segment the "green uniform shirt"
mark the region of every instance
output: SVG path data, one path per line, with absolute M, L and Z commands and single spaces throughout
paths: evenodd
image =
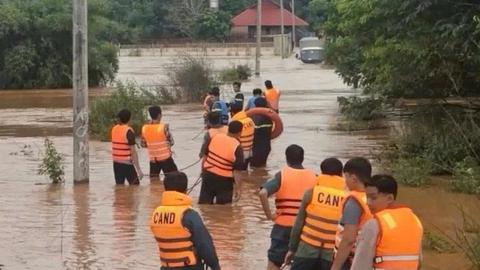
M 333 250 L 329 249 L 319 248 L 313 246 L 301 240 L 300 237 L 305 221 L 306 215 L 306 208 L 309 204 L 312 198 L 313 194 L 313 189 L 308 189 L 305 193 L 297 216 L 293 227 L 291 233 L 289 245 L 289 249 L 295 253 L 295 257 L 306 258 L 321 258 L 328 261 L 333 261 Z

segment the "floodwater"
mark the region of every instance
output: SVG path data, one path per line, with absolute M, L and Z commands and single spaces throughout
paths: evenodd
M 148 226 L 150 214 L 159 203 L 163 189 L 160 183 L 152 183 L 146 177 L 139 186 L 114 186 L 109 142 L 90 141 L 90 184 L 74 186 L 72 182 L 71 90 L 50 90 L 45 91 L 0 91 L 0 191 L 0 264 L 7 269 L 159 269 L 158 251 Z M 321 160 L 327 157 L 336 156 L 344 160 L 354 156 L 370 156 L 390 134 L 389 130 L 347 133 L 330 129 L 337 117 L 336 96 L 349 95 L 354 91 L 343 85 L 333 72 L 314 65 L 303 65 L 293 59 L 281 60 L 271 58 L 265 61 L 262 77 L 245 84 L 245 93 L 269 77 L 283 91 L 281 101 L 281 115 L 285 126 L 283 135 L 273 142 L 273 149 L 266 169 L 254 171 L 242 175 L 244 181 L 241 201 L 229 206 L 194 206 L 201 214 L 212 235 L 223 269 L 265 269 L 271 222 L 265 219 L 256 192 L 261 184 L 285 165 L 284 150 L 289 144 L 297 143 L 306 149 L 305 166 L 318 171 Z M 421 189 L 402 188 L 401 200 L 414 206 L 427 227 L 441 228 L 450 233 L 459 222 L 458 203 L 475 209 L 479 202 L 474 197 L 447 193 L 437 188 Z M 192 139 L 202 129 L 201 105 L 164 106 L 164 121 L 170 123 L 175 142 L 174 158 L 180 169 L 195 162 L 201 143 L 201 136 Z M 63 185 L 48 185 L 48 179 L 36 174 L 43 140 L 47 136 L 53 139 L 59 151 L 65 155 L 67 182 Z M 161 69 L 161 63 L 172 61 L 166 58 L 136 58 L 122 57 L 119 79 L 139 79 L 150 64 Z M 442 255 L 426 252 L 425 269 L 465 269 L 466 265 L 463 257 L 456 254 Z M 199 176 L 200 169 L 198 164 L 186 170 L 191 186 Z M 221 59 L 214 63 L 216 67 L 244 61 L 251 63 L 252 59 Z M 140 150 L 141 164 L 144 172 L 149 172 L 146 151 Z M 92 90 L 91 100 L 106 90 Z M 195 202 L 198 197 L 199 185 L 191 193 Z

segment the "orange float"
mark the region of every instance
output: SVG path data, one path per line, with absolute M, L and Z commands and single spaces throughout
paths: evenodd
M 283 124 L 281 119 L 277 113 L 273 110 L 269 108 L 265 108 L 261 107 L 259 108 L 255 108 L 249 109 L 246 113 L 248 117 L 251 117 L 255 115 L 261 115 L 267 117 L 271 119 L 273 123 L 271 138 L 274 139 L 278 137 L 283 131 Z

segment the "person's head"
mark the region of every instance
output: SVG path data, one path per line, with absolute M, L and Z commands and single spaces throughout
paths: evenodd
M 285 152 L 287 164 L 290 166 L 295 166 L 302 165 L 304 158 L 304 149 L 298 145 L 294 144 L 291 145 L 287 147 Z
M 267 100 L 266 99 L 262 97 L 259 97 L 255 99 L 254 103 L 256 107 L 260 107 L 265 108 L 268 106 Z
M 361 157 L 357 157 L 351 159 L 346 162 L 344 166 L 343 171 L 347 186 L 350 190 L 354 190 L 363 189 L 366 183 L 370 180 L 372 168 L 370 162 L 366 159 Z
M 234 102 L 230 104 L 230 111 L 232 116 L 243 110 L 243 108 L 241 102 Z
M 220 95 L 220 89 L 217 87 L 213 87 L 211 91 L 211 94 L 216 97 L 219 97 Z
M 209 112 L 207 115 L 207 120 L 209 124 L 213 126 L 222 124 L 221 123 L 221 113 L 217 111 L 213 112 Z
M 165 174 L 164 183 L 165 192 L 166 191 L 176 191 L 182 193 L 186 193 L 188 185 L 188 179 L 185 173 L 176 171 L 177 172 L 172 172 Z
M 273 85 L 271 81 L 270 80 L 266 80 L 265 82 L 265 86 L 268 90 L 269 89 L 273 88 Z
M 162 111 L 160 107 L 155 105 L 156 106 L 150 106 L 148 109 L 150 116 L 152 120 L 160 120 L 162 115 Z
M 237 81 L 232 84 L 234 92 L 239 92 L 241 88 L 241 83 Z
M 228 126 L 228 133 L 232 136 L 239 136 L 243 128 L 243 124 L 239 121 L 232 121 Z
M 117 117 L 119 120 L 121 124 L 126 124 L 130 121 L 131 117 L 131 112 L 127 109 L 122 109 L 117 113 Z
M 342 176 L 343 170 L 343 165 L 341 161 L 339 159 L 335 158 L 328 158 L 324 160 L 323 160 L 320 166 L 322 175 L 323 174 L 328 175 Z
M 262 90 L 260 88 L 257 88 L 253 89 L 253 94 L 254 96 L 258 96 L 262 95 Z
M 385 209 L 392 205 L 396 199 L 397 195 L 398 186 L 396 180 L 392 176 L 388 175 L 374 175 L 366 184 L 367 204 L 370 209 L 372 213 L 376 213 Z

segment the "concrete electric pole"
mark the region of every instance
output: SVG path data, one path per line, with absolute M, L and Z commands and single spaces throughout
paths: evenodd
M 88 47 L 87 4 L 87 0 L 73 0 L 73 72 L 72 76 L 73 80 L 73 168 L 74 183 L 88 183 L 89 179 L 89 158 L 88 113 Z
M 262 10 L 262 0 L 257 0 L 257 4 L 256 25 L 256 52 L 255 57 L 256 55 L 255 68 L 255 75 L 258 76 L 260 75 L 260 67 L 261 47 L 261 39 L 262 31 L 261 26 L 262 28 L 262 21 L 261 23 L 262 18 L 261 14 Z
M 291 6 L 293 18 L 292 19 L 292 32 L 293 46 L 295 49 L 296 45 L 296 34 L 295 29 L 296 24 L 295 7 L 295 0 L 291 0 Z
M 281 18 L 281 58 L 284 59 L 285 57 L 285 52 L 284 54 L 285 49 L 284 32 L 284 9 L 283 0 L 280 0 Z

